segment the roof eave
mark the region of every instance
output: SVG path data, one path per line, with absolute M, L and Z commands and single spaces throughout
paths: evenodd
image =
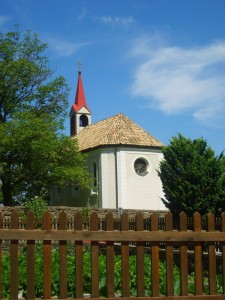
M 163 146 L 150 146 L 138 145 L 118 144 L 108 144 L 106 145 L 99 145 L 82 150 L 79 150 L 83 153 L 90 152 L 88 151 L 96 150 L 102 148 L 119 148 L 117 147 L 130 148 L 148 149 L 157 150 L 161 150 Z

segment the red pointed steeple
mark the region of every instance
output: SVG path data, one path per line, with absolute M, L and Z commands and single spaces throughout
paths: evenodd
M 70 135 L 72 136 L 76 135 L 85 127 L 91 124 L 91 112 L 88 106 L 87 105 L 85 97 L 84 90 L 82 82 L 82 78 L 80 68 L 80 63 L 77 65 L 79 66 L 78 77 L 77 87 L 75 99 L 74 103 L 71 108 L 70 113 Z
M 75 101 L 72 107 L 73 108 L 75 112 L 77 112 L 83 107 L 84 107 L 90 112 L 91 112 L 88 106 L 87 106 L 85 97 L 84 90 L 83 86 L 82 81 L 81 71 L 78 71 L 78 79 L 77 88 L 76 92 Z

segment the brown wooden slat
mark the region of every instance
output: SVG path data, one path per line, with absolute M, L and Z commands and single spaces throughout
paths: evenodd
M 137 277 L 137 296 L 139 297 L 143 297 L 145 293 L 144 292 L 144 285 L 145 281 L 144 274 L 144 244 L 141 240 L 141 242 L 137 242 L 136 247 L 136 259 Z M 136 231 L 143 231 L 144 227 L 144 225 L 143 214 L 139 212 L 136 216 Z
M 0 240 L 0 300 L 2 296 L 2 240 Z M 3 217 L 1 212 L 0 215 L 0 231 L 3 227 Z
M 83 242 L 80 240 L 79 240 L 75 242 L 75 260 L 76 286 L 76 298 L 82 298 L 83 296 Z M 78 232 L 83 230 L 83 218 L 81 213 L 79 212 L 75 214 L 75 228 Z
M 67 241 L 59 241 L 59 269 L 60 289 L 60 299 L 67 298 L 68 294 L 67 289 L 68 278 L 67 267 Z M 67 228 L 67 215 L 63 210 L 59 215 L 59 230 L 66 230 Z
M 17 274 L 18 272 L 18 241 L 26 235 L 28 240 L 27 247 L 28 251 L 27 258 L 30 262 L 27 264 L 32 266 L 32 256 L 29 252 L 33 254 L 33 247 L 32 243 L 36 234 L 40 238 L 40 233 L 44 236 L 44 240 L 50 243 L 50 250 L 51 248 L 51 240 L 59 240 L 65 241 L 68 237 L 77 241 L 76 245 L 79 249 L 80 242 L 82 251 L 80 254 L 82 258 L 82 268 L 83 266 L 83 240 L 91 240 L 94 245 L 98 243 L 98 239 L 109 241 L 109 250 L 112 245 L 113 252 L 108 251 L 114 259 L 114 251 L 113 240 L 122 241 L 127 247 L 129 239 L 131 241 L 135 240 L 139 242 L 148 241 L 153 237 L 152 250 L 152 257 L 159 258 L 159 252 L 156 256 L 157 250 L 157 246 L 159 251 L 159 241 L 165 242 L 167 248 L 171 246 L 171 241 L 181 241 L 181 258 L 183 249 L 184 257 L 187 256 L 187 245 L 188 241 L 192 241 L 195 249 L 195 265 L 199 262 L 199 258 L 202 257 L 202 247 L 200 241 L 209 241 L 209 271 L 210 293 L 215 293 L 215 281 L 216 273 L 214 276 L 215 270 L 215 241 L 220 241 L 222 246 L 223 270 L 223 286 L 225 290 L 225 280 L 224 282 L 225 269 L 224 265 L 225 259 L 225 233 L 225 212 L 222 217 L 222 231 L 220 232 L 214 231 L 215 223 L 211 216 L 209 217 L 208 228 L 208 232 L 201 231 L 201 218 L 195 213 L 194 220 L 194 232 L 191 231 L 185 232 L 186 229 L 187 231 L 186 220 L 182 225 L 180 221 L 180 228 L 181 232 L 172 232 L 166 227 L 166 232 L 158 231 L 158 225 L 156 229 L 153 220 L 155 215 L 151 218 L 153 231 L 148 232 L 144 232 L 141 230 L 137 232 L 131 232 L 121 228 L 122 232 L 113 231 L 113 226 L 106 229 L 110 232 L 98 232 L 98 227 L 90 231 L 82 231 L 82 221 L 81 224 L 81 229 L 75 225 L 75 231 L 58 230 L 51 230 L 51 219 L 50 222 L 50 228 L 43 231 L 30 229 L 27 222 L 27 229 L 18 230 L 13 228 L 5 231 L 1 229 L 1 217 L 0 220 L 0 238 L 4 237 L 4 234 L 9 233 L 6 239 L 9 239 L 10 235 L 13 237 L 10 246 L 10 251 L 17 248 L 17 254 L 13 255 L 13 258 L 17 265 Z M 202 286 L 198 289 L 200 281 L 202 284 L 202 260 L 199 264 L 201 267 L 199 272 L 199 266 L 195 266 L 196 281 L 196 291 L 199 295 L 170 296 L 166 298 L 165 296 L 142 297 L 138 297 L 138 300 L 167 299 L 183 299 L 187 300 L 192 299 L 224 299 L 224 295 L 206 295 L 202 294 Z M 112 280 L 113 290 L 110 287 L 107 295 L 112 295 L 106 300 L 114 298 L 114 260 L 110 268 L 108 263 L 108 270 L 113 270 Z M 186 288 L 186 278 L 181 274 L 181 294 Z M 181 263 L 181 272 L 184 270 L 183 274 L 187 274 L 187 267 Z M 11 275 L 15 270 L 15 264 L 11 262 Z M 17 284 L 17 295 L 15 292 L 11 299 L 17 299 L 18 291 L 18 282 Z M 43 254 L 47 244 L 44 241 Z M 153 290 L 152 295 L 155 290 L 154 285 L 157 286 L 153 281 Z M 156 260 L 153 258 L 153 264 L 157 265 Z M 93 299 L 98 299 L 97 293 L 95 298 L 92 294 Z M 15 222 L 10 225 L 15 228 Z M 81 294 L 78 298 L 83 298 L 83 293 Z M 128 299 L 124 294 L 123 300 Z M 172 271 L 170 265 L 168 273 Z M 30 282 L 34 282 L 34 279 L 30 278 Z M 134 297 L 129 297 L 129 300 L 134 299 Z M 156 273 L 154 270 L 153 272 L 155 277 Z M 33 283 L 29 285 L 33 288 Z M 44 296 L 45 299 L 49 299 L 51 296 L 49 298 Z M 153 266 L 151 270 L 156 269 Z M 17 244 L 17 245 L 13 243 L 14 240 Z M 186 258 L 185 264 L 187 264 L 187 260 Z M 16 232 L 18 234 L 13 236 Z M 129 258 L 129 251 L 128 253 L 128 260 Z M 50 256 L 50 263 L 51 261 L 51 254 Z M 50 276 L 50 283 L 51 281 L 51 274 Z M 82 285 L 82 292 L 83 290 L 83 283 Z
M 188 250 L 187 243 L 185 242 L 181 242 L 180 245 L 180 277 L 181 291 L 181 295 L 184 296 L 188 295 Z M 183 211 L 180 215 L 180 231 L 187 231 L 187 216 Z
M 167 271 L 166 275 L 167 287 L 167 296 L 173 296 L 174 294 L 174 274 L 173 272 L 174 264 L 173 245 L 173 244 L 174 243 L 170 242 L 166 244 L 166 265 Z M 173 218 L 171 213 L 169 212 L 168 212 L 165 217 L 166 225 L 166 231 L 173 231 Z
M 129 242 L 125 241 L 123 241 L 121 245 L 121 265 L 122 285 L 122 296 L 124 297 L 128 297 L 130 296 L 129 269 Z M 127 213 L 123 213 L 121 216 L 121 230 L 126 231 L 130 230 L 129 229 L 129 218 Z
M 52 268 L 51 251 L 52 249 L 51 240 L 45 240 L 43 243 L 43 293 L 44 299 L 50 299 L 51 297 L 51 278 Z M 43 217 L 43 229 L 46 230 L 51 230 L 51 216 L 49 212 L 45 212 L 44 216 Z
M 215 243 L 211 242 L 209 242 L 208 251 L 209 269 L 209 294 L 212 295 L 216 294 L 216 266 Z M 211 213 L 209 213 L 208 216 L 208 231 L 212 231 L 212 233 L 215 229 L 215 216 Z
M 91 270 L 92 290 L 92 297 L 99 297 L 99 253 L 99 243 L 96 241 L 92 241 L 91 244 Z M 90 229 L 92 231 L 97 231 L 98 229 L 99 221 L 98 214 L 95 212 L 93 212 L 90 217 L 91 224 Z
M 11 257 L 10 264 L 10 292 L 11 296 L 10 299 L 18 299 L 18 289 L 19 279 L 18 260 L 18 253 L 19 249 L 18 244 L 18 239 L 16 240 L 11 240 L 10 247 L 10 259 Z M 11 227 L 12 229 L 16 229 L 19 228 L 19 216 L 17 212 L 15 211 L 13 211 L 11 215 Z
M 106 265 L 107 283 L 107 297 L 114 297 L 114 246 L 113 241 L 107 241 L 106 244 Z M 113 217 L 112 213 L 108 213 L 106 216 L 106 230 L 109 231 L 113 231 Z
M 34 299 L 35 297 L 35 240 L 28 240 L 27 243 L 27 299 Z M 34 213 L 30 212 L 28 212 L 27 215 L 27 229 L 35 229 L 36 225 Z
M 172 296 L 164 297 L 166 296 L 152 297 L 128 297 L 120 298 L 118 299 L 127 300 L 224 300 L 224 295 L 189 295 L 187 296 Z M 91 300 L 115 300 L 115 298 L 111 297 L 107 297 L 109 298 L 91 298 Z M 83 298 L 77 299 L 76 297 L 76 300 L 83 300 Z M 64 299 L 60 299 L 60 300 L 64 300 Z M 69 300 L 67 299 L 65 299 L 65 300 Z M 36 299 L 39 300 L 41 299 Z
M 224 233 L 218 231 L 212 232 L 208 232 L 204 231 L 200 232 L 189 231 L 180 233 L 179 231 L 168 232 L 164 231 L 151 231 L 149 232 L 145 231 L 141 232 L 131 231 L 114 231 L 110 232 L 104 231 L 92 231 L 60 230 L 26 230 L 22 229 L 18 230 L 10 229 L 2 229 L 0 232 L 0 239 L 16 240 L 18 237 L 22 240 L 56 240 L 79 241 L 91 240 L 96 241 L 130 241 L 163 242 L 199 242 L 209 241 L 214 242 L 224 242 Z
M 196 242 L 194 247 L 195 255 L 195 291 L 196 295 L 201 295 L 202 293 L 203 282 L 202 265 L 202 247 L 201 242 Z M 201 231 L 201 217 L 199 213 L 197 211 L 194 215 L 194 231 L 196 232 Z
M 222 278 L 223 282 L 222 281 L 223 288 L 223 292 L 225 295 L 225 241 L 223 241 L 222 244 L 222 272 L 223 280 Z M 225 212 L 223 212 L 221 216 L 221 230 L 224 235 L 225 232 Z
M 152 260 L 151 264 L 152 280 L 152 296 L 154 297 L 158 297 L 159 295 L 159 244 L 156 242 L 152 242 Z M 158 216 L 156 212 L 154 212 L 151 216 L 151 231 L 158 231 Z

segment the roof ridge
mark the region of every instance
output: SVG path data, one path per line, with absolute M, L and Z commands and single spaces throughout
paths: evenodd
M 126 116 L 122 113 L 118 113 L 118 114 L 113 115 L 109 117 L 107 117 L 101 120 L 97 121 L 96 122 L 91 124 L 86 127 L 89 127 L 94 126 L 100 123 L 113 118 L 119 115 L 121 115 L 119 114 Z

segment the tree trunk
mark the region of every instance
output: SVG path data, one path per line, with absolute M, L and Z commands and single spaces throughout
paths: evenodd
M 2 188 L 3 202 L 4 206 L 13 206 L 12 190 L 11 183 L 6 180 L 7 179 L 2 178 Z

